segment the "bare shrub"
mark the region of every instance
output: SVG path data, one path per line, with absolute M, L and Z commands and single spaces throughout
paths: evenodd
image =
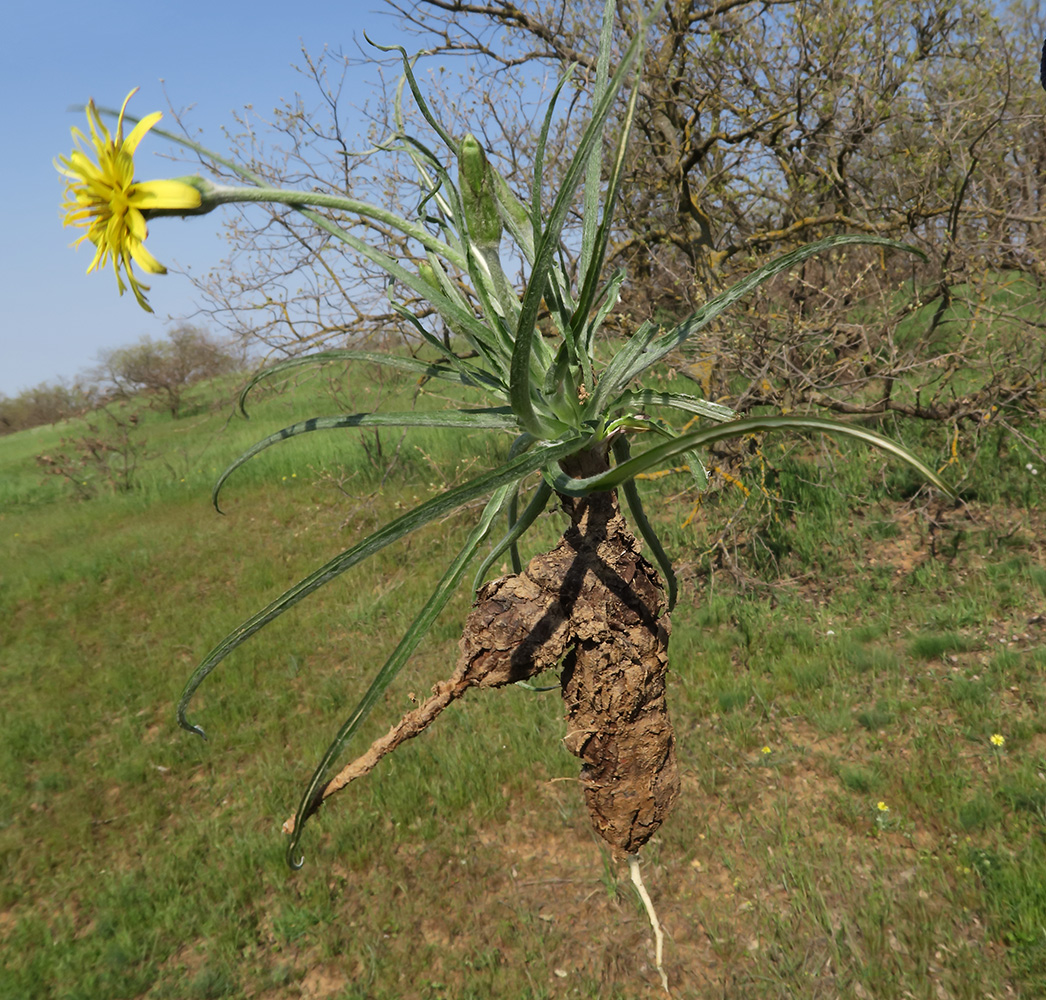
M 36 456 L 36 463 L 49 474 L 63 478 L 78 498 L 89 499 L 101 492 L 124 493 L 134 490 L 139 462 L 144 459 L 146 442 L 140 437 L 140 418 L 138 410 L 128 410 L 126 404 L 110 403 L 96 408 L 86 420 L 83 432 L 60 440 L 58 450 Z
M 749 0 L 713 5 L 688 0 L 668 5 L 650 35 L 624 184 L 634 195 L 620 206 L 608 266 L 627 269 L 621 305 L 606 329 L 620 333 L 650 316 L 671 324 L 768 256 L 835 233 L 866 232 L 906 240 L 928 254 L 922 263 L 847 248 L 794 269 L 749 298 L 748 312 L 710 327 L 672 361 L 678 371 L 700 383 L 706 394 L 748 412 L 763 405 L 864 415 L 885 413 L 976 429 L 993 413 L 1017 419 L 1041 414 L 1046 390 L 1046 340 L 1034 309 L 1046 278 L 1046 124 L 1035 74 L 1043 30 L 1042 10 L 1027 0 L 989 7 L 966 0 L 943 6 L 935 0 L 830 5 L 804 0 L 768 4 Z M 596 54 L 591 5 L 577 0 L 472 2 L 422 0 L 394 6 L 413 48 L 427 50 L 418 72 L 433 68 L 436 112 L 459 134 L 472 130 L 525 201 L 532 182 L 540 116 L 536 80 L 548 87 L 573 63 L 577 68 L 560 101 L 571 112 L 555 124 L 545 154 L 545 177 L 560 175 L 595 85 Z M 237 215 L 228 226 L 238 268 L 207 285 L 215 320 L 273 354 L 296 354 L 326 343 L 387 343 L 415 335 L 390 308 L 390 301 L 426 318 L 425 304 L 364 261 L 331 251 L 330 237 L 293 211 L 274 205 L 259 223 Z M 403 127 L 389 101 L 371 107 L 374 147 L 364 156 L 353 155 L 338 57 L 305 55 L 306 87 L 323 95 L 325 115 L 308 113 L 300 97 L 276 110 L 263 146 L 257 123 L 244 121 L 242 156 L 268 184 L 338 191 L 392 207 L 423 204 L 416 182 L 394 153 Z M 368 236 L 395 258 L 426 262 L 408 239 L 372 225 Z M 617 6 L 619 39 L 628 40 L 636 4 Z M 476 57 L 460 76 L 451 60 L 464 51 Z M 335 225 L 367 225 L 333 211 Z
M 75 383 L 71 385 L 61 382 L 45 382 L 24 391 L 11 398 L 0 396 L 0 436 L 38 426 L 56 423 L 82 413 L 98 403 L 98 388 L 87 384 Z
M 200 327 L 184 324 L 172 328 L 163 341 L 144 336 L 133 346 L 107 350 L 101 353 L 97 374 L 100 380 L 112 386 L 117 393 L 126 397 L 142 394 L 153 396 L 175 418 L 180 417 L 186 391 L 200 381 L 235 371 L 243 366 L 244 357 Z

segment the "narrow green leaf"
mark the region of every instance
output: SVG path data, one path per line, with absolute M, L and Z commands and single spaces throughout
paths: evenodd
M 397 123 L 399 130 L 384 148 L 407 152 L 417 170 L 423 193 L 417 209 L 418 216 L 430 200 L 435 202 L 441 216 L 425 215 L 425 221 L 435 221 L 444 233 L 446 239 L 463 259 L 467 247 L 457 221 L 462 218 L 460 198 L 449 172 L 434 153 L 420 140 L 403 132 L 402 120 L 398 118 Z M 435 179 L 429 174 L 430 169 L 437 175 Z
M 451 331 L 461 336 L 483 357 L 495 355 L 500 359 L 508 359 L 511 351 L 511 337 L 504 322 L 493 307 L 488 292 L 488 284 L 480 273 L 480 266 L 476 261 L 473 253 L 469 250 L 466 254 L 469 275 L 485 316 L 489 317 L 490 328 L 483 326 L 485 333 L 482 344 L 477 343 L 475 332 L 465 329 L 445 320 Z M 439 260 L 433 255 L 428 258 L 438 285 L 442 292 L 462 310 L 471 314 L 473 307 L 465 298 L 454 280 L 449 276 Z M 413 315 L 404 312 L 425 340 L 435 346 L 437 341 Z M 507 393 L 507 380 L 503 376 L 495 379 L 499 395 Z M 468 370 L 474 366 L 458 358 L 455 365 Z M 440 351 L 446 356 L 448 349 L 441 346 Z M 499 370 L 507 370 L 503 363 L 499 362 Z
M 177 711 L 179 726 L 203 736 L 203 730 L 187 721 L 186 712 L 193 695 L 200 685 L 226 656 L 271 621 L 335 578 L 383 548 L 423 526 L 508 483 L 516 482 L 545 465 L 572 454 L 587 443 L 587 437 L 573 437 L 567 440 L 540 446 L 456 488 L 435 497 L 394 520 L 337 556 L 286 591 L 263 609 L 244 621 L 213 648 L 192 674 L 181 695 Z
M 585 407 L 585 413 L 595 418 L 606 413 L 610 401 L 629 380 L 628 373 L 635 364 L 637 359 L 643 356 L 658 331 L 657 327 L 649 321 L 644 321 L 612 358 L 600 376 L 595 389 Z
M 283 440 L 314 431 L 361 427 L 441 427 L 469 430 L 493 429 L 498 430 L 513 430 L 517 426 L 509 407 L 470 410 L 419 412 L 415 411 L 362 413 L 311 418 L 286 427 L 258 442 L 240 456 L 221 473 L 212 491 L 212 503 L 219 511 L 218 498 L 223 485 L 234 472 L 262 451 Z
M 616 488 L 639 474 L 663 465 L 669 460 L 694 449 L 720 441 L 756 432 L 782 430 L 811 430 L 855 438 L 896 456 L 912 466 L 931 483 L 953 498 L 957 495 L 937 474 L 899 444 L 880 434 L 857 426 L 819 418 L 799 416 L 768 416 L 751 418 L 725 423 L 717 427 L 685 433 L 674 439 L 657 445 L 602 474 L 582 479 L 569 478 L 559 467 L 548 466 L 543 472 L 546 479 L 557 492 L 572 496 L 580 496 Z
M 563 342 L 545 374 L 542 384 L 542 392 L 547 398 L 557 391 L 569 374 L 571 362 L 571 355 L 568 342 Z
M 620 288 L 628 274 L 624 268 L 618 268 L 601 289 L 595 303 L 597 306 L 596 311 L 589 324 L 585 350 L 591 358 L 592 351 L 592 343 L 594 335 L 601 327 L 607 316 L 619 302 Z
M 687 394 L 642 389 L 633 391 L 626 391 L 612 404 L 612 408 L 624 407 L 629 409 L 662 406 L 705 417 L 721 422 L 737 419 L 738 413 L 725 405 L 712 402 Z
M 296 813 L 293 836 L 287 852 L 288 865 L 296 870 L 303 866 L 304 856 L 298 856 L 298 847 L 306 821 L 322 801 L 322 792 L 331 767 L 424 637 L 429 631 L 455 591 L 470 562 L 489 533 L 495 520 L 503 511 L 516 486 L 511 483 L 497 488 L 464 545 L 392 653 L 374 677 L 360 702 L 343 724 L 314 771 L 302 797 Z
M 376 43 L 364 33 L 364 36 L 369 43 L 380 51 L 387 52 L 397 52 L 401 57 L 405 76 L 412 94 L 419 108 L 426 120 L 450 150 L 457 150 L 458 143 L 431 111 L 428 106 L 413 73 L 413 60 L 402 46 L 395 45 L 387 46 Z
M 579 334 L 581 362 L 584 370 L 586 384 L 592 385 L 591 356 L 593 339 L 599 323 L 589 323 L 589 315 L 598 292 L 618 198 L 624 173 L 625 158 L 639 93 L 639 77 L 637 73 L 625 115 L 620 124 L 620 132 L 601 222 L 595 230 L 589 258 L 580 273 L 583 280 L 572 325 Z
M 513 335 L 519 312 L 519 301 L 516 291 L 510 287 L 502 268 L 497 249 L 470 246 L 467 256 L 468 264 L 468 273 L 482 313 L 493 336 L 492 341 L 497 343 L 500 355 L 507 359 L 511 356 Z
M 547 104 L 535 151 L 534 170 L 534 178 L 531 207 L 532 243 L 535 247 L 541 241 L 543 210 L 543 182 L 544 156 L 555 108 L 560 92 L 575 72 L 577 68 L 576 64 L 571 64 L 558 82 Z M 530 261 L 533 265 L 536 258 L 536 250 L 531 255 Z
M 926 254 L 916 247 L 882 237 L 865 234 L 843 234 L 828 237 L 813 243 L 802 246 L 769 262 L 712 299 L 677 326 L 650 344 L 649 348 L 635 360 L 619 380 L 618 387 L 623 388 L 630 380 L 680 346 L 691 336 L 709 323 L 734 303 L 777 274 L 797 265 L 812 256 L 839 246 L 856 245 L 879 246 L 912 253 L 926 260 Z
M 511 532 L 516 522 L 518 514 L 518 502 L 521 483 L 517 483 L 506 509 L 507 519 L 509 532 Z M 509 458 L 522 453 L 532 445 L 533 439 L 531 435 L 524 433 L 515 439 L 509 454 Z M 514 573 L 520 573 L 522 568 L 518 549 L 515 538 L 509 544 L 511 564 Z M 477 589 L 474 585 L 473 590 Z
M 355 361 L 375 364 L 408 372 L 427 378 L 436 378 L 471 385 L 479 385 L 497 390 L 503 387 L 496 377 L 479 369 L 472 370 L 466 379 L 461 372 L 442 365 L 387 353 L 349 349 L 325 351 L 285 360 L 269 366 L 254 374 L 241 391 L 238 400 L 238 407 L 244 416 L 248 416 L 245 406 L 247 397 L 253 388 L 261 382 L 275 376 L 303 367 L 339 361 Z
M 623 483 L 622 490 L 634 524 L 653 555 L 666 584 L 667 596 L 667 606 L 669 613 L 674 609 L 678 595 L 678 584 L 673 565 L 656 532 L 646 515 L 634 476 Z M 612 446 L 618 462 L 626 462 L 630 457 L 630 448 L 626 437 L 620 436 L 614 439 Z
M 586 276 L 591 263 L 596 240 L 596 232 L 599 210 L 602 163 L 602 148 L 601 143 L 594 151 L 588 162 L 584 189 L 583 208 L 582 243 L 579 265 L 579 273 Z M 611 49 L 612 47 L 615 0 L 605 0 L 598 52 L 593 102 L 598 104 L 607 87 Z M 613 212 L 604 210 L 604 219 Z
M 447 366 L 458 372 L 466 380 L 471 381 L 467 374 L 471 366 L 455 354 L 453 350 L 438 337 L 428 330 L 417 316 L 401 303 L 394 301 L 389 293 L 389 303 L 394 312 L 410 324 L 421 338 L 443 358 Z M 419 264 L 419 272 L 430 285 L 438 286 L 439 280 L 435 269 L 426 261 Z
M 519 198 L 513 193 L 500 173 L 495 171 L 495 191 L 499 210 L 505 226 L 522 253 L 527 264 L 533 264 L 535 253 L 534 234 L 529 211 Z
M 517 519 L 513 519 L 508 532 L 494 547 L 478 569 L 473 584 L 473 592 L 477 591 L 482 584 L 485 576 L 491 565 L 508 549 L 514 546 L 544 510 L 552 494 L 552 490 L 542 479 L 522 515 Z M 514 572 L 520 572 L 520 567 L 514 567 Z
M 677 432 L 661 418 L 647 415 L 637 416 L 623 418 L 619 421 L 615 421 L 610 427 L 617 425 L 651 431 L 668 440 L 673 440 L 678 437 Z M 703 491 L 707 488 L 708 480 L 706 470 L 697 453 L 689 450 L 682 455 L 683 460 L 687 464 L 697 490 Z
M 403 305 L 390 299 L 390 307 L 412 326 L 420 337 L 444 359 L 446 365 L 458 373 L 458 381 L 467 386 L 491 388 L 502 398 L 507 391 L 507 386 L 499 379 L 484 369 L 477 367 L 467 360 L 460 357 L 438 337 L 427 329 L 417 316 Z M 448 287 L 452 287 L 442 269 L 431 268 L 430 273 L 437 282 L 448 281 Z

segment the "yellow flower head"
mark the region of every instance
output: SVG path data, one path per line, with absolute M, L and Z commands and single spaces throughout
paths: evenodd
M 132 261 L 151 274 L 164 274 L 167 270 L 144 247 L 147 230 L 145 213 L 157 210 L 190 210 L 200 207 L 201 195 L 195 188 L 181 181 L 167 180 L 135 182 L 133 156 L 142 138 L 161 118 L 161 112 L 155 112 L 140 120 L 125 139 L 123 133 L 124 115 L 128 102 L 137 88 L 125 99 L 118 118 L 115 137 L 105 127 L 92 99 L 86 110 L 97 165 L 81 147 L 55 161 L 55 166 L 66 179 L 63 226 L 79 226 L 87 230 L 73 245 L 88 240 L 97 248 L 87 273 L 112 261 L 121 296 L 126 289 L 121 273 L 121 266 L 140 306 L 152 312 L 143 294 L 149 287 L 140 282 L 132 271 Z M 71 131 L 78 147 L 88 144 L 87 136 L 74 126 Z
M 1006 741 L 1004 736 L 998 733 L 995 733 L 990 736 L 990 743 L 997 748 L 1004 746 Z
M 881 813 L 886 813 L 890 811 L 888 806 L 885 801 L 879 801 L 877 804 L 877 810 Z

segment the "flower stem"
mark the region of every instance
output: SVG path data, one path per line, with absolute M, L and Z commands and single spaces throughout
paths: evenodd
M 357 215 L 392 228 L 418 241 L 428 249 L 463 269 L 467 268 L 465 258 L 459 251 L 433 236 L 428 230 L 376 205 L 340 195 L 314 191 L 303 191 L 261 186 L 242 187 L 216 184 L 198 177 L 185 179 L 200 191 L 204 211 L 223 204 L 238 203 L 275 203 L 297 208 L 329 208 Z

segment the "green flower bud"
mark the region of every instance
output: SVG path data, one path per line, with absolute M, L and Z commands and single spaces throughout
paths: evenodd
M 478 248 L 496 247 L 501 241 L 502 225 L 497 204 L 494 172 L 481 145 L 472 134 L 468 134 L 462 141 L 459 151 L 459 175 L 462 201 L 469 238 Z
M 439 290 L 440 286 L 435 270 L 428 260 L 419 262 L 419 275 L 424 282 L 434 289 Z

